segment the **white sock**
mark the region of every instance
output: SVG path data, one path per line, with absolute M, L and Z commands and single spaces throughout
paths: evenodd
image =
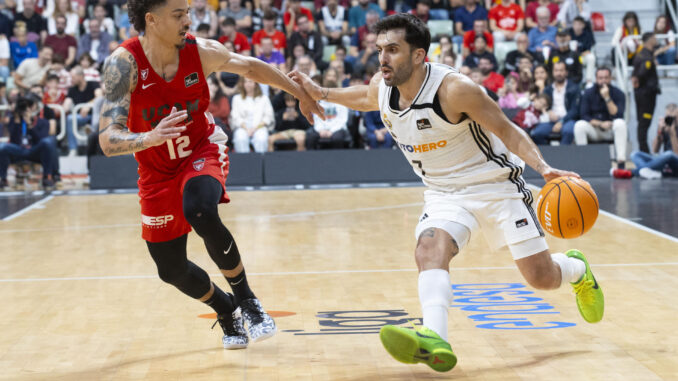
M 575 258 L 569 257 L 564 254 L 560 253 L 555 253 L 550 255 L 554 262 L 559 265 L 562 274 L 561 285 L 567 282 L 573 283 L 578 281 L 584 274 L 586 270 L 586 265 L 582 260 Z
M 419 274 L 418 283 L 419 296 L 423 315 L 423 325 L 437 333 L 443 340 L 447 341 L 447 332 L 448 310 L 450 302 L 452 299 L 452 293 L 448 271 L 440 269 L 424 270 Z

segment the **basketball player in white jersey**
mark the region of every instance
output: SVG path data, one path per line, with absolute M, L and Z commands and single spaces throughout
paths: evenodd
M 528 283 L 536 289 L 555 289 L 569 282 L 575 288 L 577 306 L 584 319 L 590 323 L 602 320 L 604 304 L 602 292 L 581 252 L 574 250 L 564 253 L 550 253 L 541 228 L 532 208 L 532 197 L 521 176 L 525 162 L 548 180 L 563 176 L 580 177 L 575 173 L 549 167 L 530 137 L 507 119 L 500 109 L 478 85 L 448 66 L 424 62 L 430 43 L 430 32 L 420 20 L 410 14 L 396 14 L 380 20 L 375 26 L 381 71 L 374 75 L 369 84 L 344 88 L 321 88 L 301 73 L 293 72 L 288 75 L 302 85 L 312 98 L 342 104 L 354 110 L 367 111 L 379 110 L 383 121 L 414 170 L 428 187 L 424 193 L 425 205 L 416 230 L 417 245 L 414 256 L 419 270 L 418 290 L 423 314 L 423 327 L 414 330 L 392 326 L 383 327 L 379 336 L 387 351 L 397 360 L 407 363 L 424 362 L 437 371 L 449 371 L 458 361 L 447 341 L 448 310 L 452 297 L 449 275 L 449 261 L 466 246 L 472 232 L 481 231 L 492 249 L 508 246 L 518 268 Z

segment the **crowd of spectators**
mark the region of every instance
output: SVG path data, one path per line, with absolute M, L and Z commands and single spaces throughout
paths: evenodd
M 486 89 L 511 119 L 528 132 L 536 143 L 584 144 L 598 140 L 614 140 L 620 169 L 626 160 L 627 128 L 623 118 L 625 95 L 611 84 L 611 69 L 596 66 L 590 8 L 585 0 L 313 0 L 190 0 L 191 32 L 197 36 L 217 40 L 234 52 L 259 58 L 285 72 L 298 69 L 326 87 L 343 87 L 368 81 L 380 68 L 373 25 L 383 16 L 396 12 L 410 12 L 425 22 L 442 22 L 446 29 L 436 28 L 427 60 L 452 66 Z M 101 94 L 100 70 L 105 59 L 123 41 L 138 34 L 130 23 L 125 0 L 0 0 L 0 107 L 1 136 L 10 143 L 0 143 L 0 185 L 6 184 L 7 163 L 22 160 L 44 161 L 47 184 L 58 178 L 58 168 L 42 159 L 52 156 L 34 152 L 32 147 L 53 146 L 70 155 L 98 153 L 96 147 L 87 147 L 69 127 L 62 142 L 52 139 L 63 126 L 56 121 L 65 111 L 69 123 L 75 123 L 82 135 L 90 134 L 89 145 L 95 145 Z M 218 124 L 229 136 L 229 143 L 236 152 L 262 152 L 285 149 L 306 150 L 328 148 L 392 148 L 394 143 L 377 112 L 362 113 L 322 100 L 326 120 L 316 118 L 312 126 L 301 114 L 297 101 L 283 93 L 227 72 L 207 78 L 212 100 L 209 109 Z M 615 43 L 627 43 L 630 63 L 642 48 L 637 41 L 624 40 L 625 36 L 641 34 L 637 16 L 629 11 L 614 36 Z M 661 65 L 676 62 L 675 39 L 662 39 L 653 53 Z M 674 35 L 668 19 L 660 15 L 653 33 Z M 26 125 L 43 126 L 42 118 L 49 125 L 27 141 Z M 20 153 L 8 144 L 31 151 Z M 662 142 L 671 142 L 670 134 Z M 53 109 L 44 105 L 62 106 Z

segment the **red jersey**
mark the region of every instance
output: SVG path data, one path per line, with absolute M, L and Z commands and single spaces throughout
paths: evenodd
M 491 8 L 488 14 L 488 18 L 495 21 L 498 27 L 505 30 L 513 31 L 517 29 L 519 19 L 524 19 L 525 17 L 523 10 L 518 4 L 513 3 L 507 6 L 501 5 L 497 5 Z
M 235 52 L 239 54 L 246 50 L 250 50 L 251 48 L 245 35 L 239 32 L 236 32 L 235 37 L 233 43 L 235 50 Z M 229 37 L 224 35 L 217 40 L 222 44 L 229 41 L 230 39 Z
M 252 39 L 252 45 L 260 45 L 262 37 L 270 37 L 272 40 L 274 49 L 282 51 L 287 47 L 286 38 L 285 34 L 275 29 L 272 35 L 268 35 L 264 29 L 261 29 L 253 34 Z
M 471 30 L 464 33 L 463 38 L 463 47 L 467 48 L 473 52 L 476 35 L 475 31 Z M 489 49 L 493 49 L 493 35 L 489 32 L 485 31 L 483 34 L 486 40 L 487 46 Z
M 128 50 L 135 57 L 138 68 L 138 83 L 131 97 L 130 107 L 127 125 L 131 132 L 140 133 L 150 131 L 165 117 L 171 112 L 172 107 L 189 112 L 185 124 L 187 128 L 178 138 L 169 140 L 164 144 L 146 149 L 135 153 L 135 157 L 139 164 L 140 186 L 154 184 L 167 180 L 183 170 L 189 164 L 185 159 L 194 151 L 209 143 L 209 138 L 215 127 L 209 124 L 205 114 L 210 102 L 210 97 L 199 55 L 195 37 L 187 34 L 185 47 L 179 51 L 179 64 L 177 72 L 173 79 L 168 82 L 155 72 L 149 62 L 137 37 L 125 41 L 121 46 Z

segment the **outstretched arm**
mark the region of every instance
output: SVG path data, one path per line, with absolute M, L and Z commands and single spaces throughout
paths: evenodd
M 448 116 L 458 116 L 449 120 L 459 120 L 458 115 L 463 112 L 486 129 L 494 134 L 502 140 L 509 150 L 518 156 L 548 181 L 554 178 L 565 176 L 580 177 L 576 173 L 552 168 L 545 161 L 540 151 L 529 136 L 507 118 L 498 106 L 481 88 L 466 77 L 456 76 L 447 76 L 438 93 L 444 113 Z
M 353 110 L 362 111 L 374 111 L 379 110 L 378 97 L 378 87 L 382 74 L 379 72 L 374 75 L 368 85 L 364 85 L 352 86 L 344 88 L 329 88 L 321 87 L 314 82 L 306 75 L 297 71 L 293 71 L 288 74 L 295 82 L 300 83 L 313 100 L 324 100 L 334 103 L 343 105 Z
M 177 112 L 174 107 L 171 113 L 160 122 L 152 131 L 141 133 L 131 133 L 127 126 L 131 95 L 137 84 L 137 64 L 133 56 L 127 51 L 121 48 L 106 59 L 102 76 L 105 98 L 99 123 L 99 140 L 102 150 L 106 156 L 122 155 L 137 152 L 163 143 L 168 139 L 179 137 L 185 126 L 176 126 L 186 118 L 186 110 Z
M 205 77 L 214 72 L 231 72 L 250 79 L 256 82 L 266 84 L 284 90 L 300 100 L 300 108 L 305 117 L 312 123 L 312 114 L 315 113 L 324 119 L 324 114 L 322 108 L 313 100 L 308 95 L 301 86 L 293 81 L 277 68 L 253 57 L 249 57 L 230 52 L 221 44 L 216 41 L 199 38 L 197 38 L 200 56 L 204 71 Z

